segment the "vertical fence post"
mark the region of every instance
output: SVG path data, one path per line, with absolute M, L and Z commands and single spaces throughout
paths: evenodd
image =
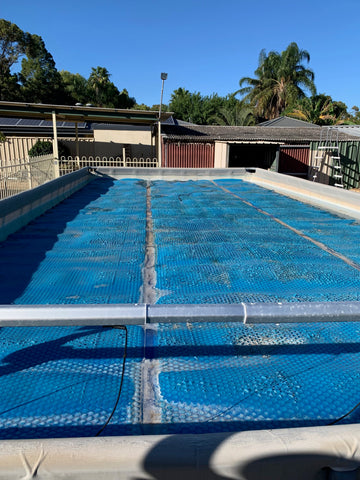
M 122 148 L 123 156 L 123 167 L 127 166 L 126 165 L 126 150 L 124 144 L 123 146 L 123 150 Z
M 80 159 L 79 152 L 79 146 L 78 129 L 78 122 L 75 122 L 75 126 L 76 140 L 76 164 L 77 168 L 80 168 L 80 162 L 79 157 Z
M 30 158 L 29 156 L 25 158 L 25 165 L 27 162 L 27 166 L 26 170 L 28 171 L 28 175 L 29 189 L 32 189 L 33 184 L 32 180 L 31 163 L 31 156 Z
M 53 145 L 54 165 L 54 172 L 55 178 L 59 177 L 60 176 L 59 163 L 58 144 L 57 131 L 56 119 L 56 115 L 55 111 L 52 111 L 53 134 L 54 138 L 53 139 Z

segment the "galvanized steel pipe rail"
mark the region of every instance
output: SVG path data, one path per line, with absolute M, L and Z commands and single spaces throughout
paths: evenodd
M 0 327 L 35 326 L 86 326 L 145 325 L 159 323 L 229 322 L 234 322 L 246 324 L 257 324 L 272 323 L 276 324 L 287 323 L 340 322 L 360 321 L 360 302 L 309 302 L 305 303 L 287 303 L 283 304 L 261 303 L 245 303 L 233 305 L 218 305 L 214 304 L 192 305 L 161 305 L 139 304 L 85 305 L 0 305 Z

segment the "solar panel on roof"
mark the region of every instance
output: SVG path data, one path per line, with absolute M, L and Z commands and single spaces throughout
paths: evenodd
M 0 117 L 0 125 L 12 126 L 17 124 L 19 120 L 18 118 L 8 118 Z
M 27 119 L 20 119 L 18 125 L 21 126 L 39 126 L 41 119 L 31 119 L 25 118 Z

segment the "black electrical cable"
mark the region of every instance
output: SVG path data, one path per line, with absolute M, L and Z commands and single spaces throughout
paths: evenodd
M 117 397 L 115 404 L 112 411 L 104 424 L 99 430 L 96 434 L 95 437 L 100 435 L 109 423 L 111 420 L 117 408 L 120 398 L 124 379 L 125 371 L 125 367 L 127 354 L 128 336 L 128 331 L 126 326 L 116 326 L 111 328 L 125 330 L 125 342 L 122 367 L 121 379 Z
M 355 410 L 360 406 L 360 402 L 353 407 L 353 408 L 343 415 L 335 420 L 327 424 L 329 426 L 333 425 L 339 422 L 348 416 Z

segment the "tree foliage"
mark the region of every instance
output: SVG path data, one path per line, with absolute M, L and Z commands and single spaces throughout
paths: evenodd
M 174 112 L 174 116 L 178 119 L 201 125 L 250 125 L 255 123 L 255 119 L 253 113 L 253 109 L 247 104 L 236 99 L 234 93 L 224 97 L 215 94 L 208 96 L 202 96 L 199 92 L 191 93 L 187 89 L 179 88 L 173 92 L 169 106 L 169 110 Z
M 66 71 L 58 72 L 52 55 L 46 48 L 44 41 L 40 36 L 23 31 L 16 25 L 4 19 L 0 19 L 0 100 L 17 101 L 24 101 L 34 103 L 70 104 L 81 103 L 91 103 L 98 106 L 121 108 L 132 108 L 136 100 L 129 96 L 127 89 L 120 91 L 114 83 L 110 81 L 110 74 L 105 67 L 93 67 L 88 80 L 77 73 L 75 74 Z M 11 68 L 21 61 L 21 69 L 19 73 L 12 73 Z
M 327 124 L 334 122 L 360 123 L 360 115 L 358 107 L 354 106 L 350 115 L 344 102 L 335 101 L 325 95 L 316 95 L 313 72 L 305 64 L 310 62 L 310 54 L 293 42 L 283 52 L 271 51 L 267 54 L 264 49 L 260 52 L 258 65 L 254 78 L 244 77 L 240 79 L 240 90 L 223 97 L 215 93 L 207 97 L 180 87 L 172 92 L 169 105 L 162 105 L 162 111 L 172 111 L 178 119 L 202 125 L 252 125 L 264 119 L 271 119 L 286 114 L 314 123 Z M 23 31 L 15 24 L 0 18 L 0 101 L 25 101 L 31 103 L 44 103 L 72 105 L 76 103 L 122 109 L 133 108 L 158 111 L 159 105 L 148 106 L 142 103 L 138 104 L 125 88 L 121 90 L 111 81 L 111 73 L 103 66 L 93 67 L 88 78 L 65 70 L 58 73 L 54 59 L 40 36 Z M 241 93 L 242 99 L 238 100 L 235 95 Z
M 187 90 L 183 88 L 179 88 L 172 93 L 169 106 L 170 111 L 172 111 L 177 119 L 200 124 L 202 123 L 202 117 L 201 113 L 202 107 L 202 99 L 200 93 L 191 93 Z
M 229 126 L 245 126 L 254 125 L 256 120 L 254 114 L 253 109 L 246 103 L 235 98 L 235 95 L 230 95 L 226 104 L 220 108 L 213 118 L 213 123 L 218 125 Z
M 45 141 L 39 140 L 29 149 L 28 154 L 30 157 L 34 157 L 51 154 L 53 153 L 53 146 L 52 142 L 48 141 Z M 70 151 L 68 147 L 61 142 L 58 142 L 58 149 L 59 157 L 65 156 L 66 157 L 70 155 Z
M 323 94 L 319 94 L 301 99 L 295 107 L 286 112 L 286 115 L 308 122 L 319 125 L 332 125 L 344 123 L 350 121 L 350 117 L 347 112 L 347 108 L 345 104 L 341 102 L 334 102 L 330 96 Z
M 28 102 L 39 103 L 48 103 L 63 104 L 69 103 L 70 97 L 68 97 L 65 87 L 62 81 L 62 77 L 56 69 L 55 62 L 52 56 L 47 50 L 44 42 L 39 35 L 26 34 L 25 39 L 24 50 L 26 57 L 22 59 L 21 65 L 22 67 L 19 76 L 23 99 Z
M 305 50 L 301 50 L 296 43 L 291 43 L 286 50 L 280 53 L 273 51 L 266 55 L 265 50 L 261 50 L 259 58 L 259 65 L 255 73 L 255 78 L 243 77 L 240 81 L 240 89 L 238 92 L 253 106 L 255 114 L 260 118 L 271 119 L 278 117 L 288 108 L 301 99 L 306 97 L 306 90 L 314 95 L 316 91 L 314 81 L 314 73 L 309 69 L 303 66 L 303 61 L 310 62 L 310 54 Z
M 59 72 L 62 79 L 63 84 L 68 96 L 72 99 L 72 104 L 80 103 L 85 104 L 89 102 L 88 85 L 87 79 L 78 73 L 74 74 L 68 71 L 63 70 Z
M 16 100 L 20 95 L 20 88 L 17 82 L 17 76 L 11 73 L 12 66 L 18 62 L 20 56 L 24 54 L 24 34 L 18 26 L 10 22 L 0 18 L 0 100 L 10 100 L 8 101 Z

